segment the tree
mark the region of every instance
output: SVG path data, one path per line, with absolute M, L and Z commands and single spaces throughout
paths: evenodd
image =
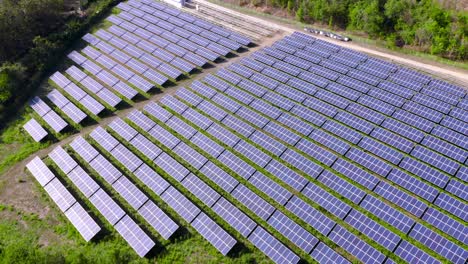
M 382 24 L 384 20 L 382 13 L 379 9 L 379 2 L 376 0 L 371 1 L 373 2 L 361 1 L 354 5 L 350 12 L 349 19 L 350 17 L 350 27 L 354 29 L 363 30 L 371 36 L 374 37 L 378 36 L 382 34 Z
M 26 71 L 25 67 L 18 63 L 14 64 L 10 63 L 4 63 L 0 68 L 0 103 L 4 104 L 13 98 L 14 94 L 20 91 L 24 83 L 25 79 L 25 71 Z

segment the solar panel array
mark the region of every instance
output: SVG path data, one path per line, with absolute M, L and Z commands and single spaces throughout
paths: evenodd
M 64 120 L 41 99 L 36 96 L 30 101 L 29 105 L 56 133 L 59 133 L 69 124 Z M 33 120 L 32 123 L 27 126 L 31 131 L 35 137 L 43 139 L 40 136 L 44 135 L 44 131 L 41 131 L 40 126 L 36 125 Z
M 85 241 L 89 241 L 98 234 L 101 229 L 99 226 L 82 206 L 65 187 L 64 185 L 54 174 L 40 158 L 36 156 L 26 166 L 30 172 L 40 184 L 59 208 L 66 216 L 82 236 Z
M 243 237 L 276 263 L 297 263 L 304 255 L 321 263 L 348 263 L 352 261 L 371 263 L 414 262 L 418 256 L 426 262 L 466 263 L 468 256 L 466 232 L 468 142 L 466 92 L 461 88 L 365 55 L 296 32 L 240 61 L 194 82 L 189 86 L 131 113 L 124 119 L 117 118 L 106 127 L 99 127 L 90 134 L 92 146 L 86 139 L 78 138 L 70 144 L 72 149 L 164 238 L 169 237 L 179 226 L 141 191 L 135 181 L 143 183 L 177 214 L 224 255 L 228 254 L 237 242 L 236 236 Z M 108 18 L 114 26 L 83 38 L 91 45 L 81 54 L 71 54 L 72 59 L 93 74 L 115 70 L 122 76 L 135 76 L 119 67 L 134 59 L 134 71 L 141 74 L 148 70 L 144 57 L 157 59 L 153 69 L 175 75 L 174 57 L 164 51 L 170 49 L 180 50 L 179 60 L 195 54 L 204 60 L 212 60 L 225 55 L 237 45 L 244 45 L 243 40 L 228 32 L 224 34 L 214 26 L 201 23 L 196 18 L 160 3 L 144 0 L 118 4 L 121 14 Z M 67 156 L 65 150 L 58 148 L 49 155 L 69 178 L 113 225 L 142 257 L 152 248 L 152 242 L 113 199 L 93 184 L 75 161 Z M 100 64 L 110 66 L 102 68 L 92 61 L 109 57 L 114 58 Z M 44 173 L 37 176 L 39 182 L 48 182 L 51 175 Z M 62 78 L 55 82 L 60 86 L 71 85 Z M 223 225 L 229 225 L 237 234 L 227 233 Z M 122 172 L 114 166 L 116 162 L 127 170 Z M 38 104 L 36 112 L 48 111 Z M 76 78 L 86 78 L 76 70 Z M 98 152 L 92 145 L 100 146 Z
M 122 12 L 117 15 L 112 15 L 106 19 L 113 25 L 106 29 L 101 29 L 93 34 L 86 34 L 82 39 L 89 44 L 80 51 L 73 51 L 67 55 L 74 64 L 63 72 L 56 72 L 49 78 L 56 88 L 47 95 L 48 99 L 59 108 L 64 115 L 77 124 L 83 121 L 89 114 L 98 115 L 106 109 L 113 111 L 124 100 L 130 101 L 140 94 L 147 97 L 147 93 L 154 88 L 159 90 L 169 81 L 176 81 L 180 77 L 215 61 L 250 44 L 251 40 L 239 34 L 163 4 L 151 1 L 128 1 L 117 6 Z M 39 97 L 35 97 L 29 104 L 55 132 L 60 133 L 67 125 L 60 115 L 53 111 Z M 43 134 L 33 121 L 26 126 L 35 140 Z

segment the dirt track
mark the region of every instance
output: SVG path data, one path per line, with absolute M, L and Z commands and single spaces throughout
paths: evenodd
M 325 37 L 314 35 L 314 37 L 348 48 L 371 55 L 399 64 L 412 68 L 445 80 L 450 82 L 454 82 L 468 89 L 468 71 L 453 68 L 449 66 L 438 66 L 433 64 L 428 64 L 414 59 L 410 58 L 410 55 L 394 55 L 386 52 L 380 51 L 370 48 L 364 47 L 356 43 L 350 42 L 344 42 L 338 41 Z M 195 0 L 199 3 L 214 9 L 216 8 L 224 12 L 230 13 L 234 16 L 242 17 L 253 22 L 260 23 L 271 28 L 274 27 L 285 32 L 290 33 L 298 30 L 290 26 L 284 25 L 260 18 L 244 14 L 228 8 L 211 3 L 205 0 Z

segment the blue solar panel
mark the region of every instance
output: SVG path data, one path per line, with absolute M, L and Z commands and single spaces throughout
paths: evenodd
M 468 201 L 468 186 L 465 184 L 459 181 L 452 179 L 448 184 L 445 189 L 449 192 L 459 197 L 465 201 Z
M 202 134 L 202 133 L 198 132 L 191 138 L 191 142 L 193 143 L 214 157 L 218 157 L 224 150 L 224 148 L 209 138 Z
M 378 186 L 375 188 L 374 192 L 380 195 L 389 201 L 399 206 L 407 211 L 412 214 L 418 217 L 421 217 L 427 207 L 427 205 L 421 201 L 406 193 L 396 188 L 389 184 L 384 182 L 380 182 Z
M 200 170 L 200 172 L 201 172 L 216 184 L 224 190 L 229 193 L 237 186 L 239 182 L 216 165 L 210 161 L 204 165 Z
M 355 204 L 359 204 L 361 200 L 362 200 L 366 193 L 362 190 L 351 183 L 342 179 L 330 171 L 324 170 L 318 178 L 318 182 L 319 181 L 327 186 L 344 197 L 348 198 L 350 200 Z
M 441 255 L 445 257 L 454 263 L 465 263 L 468 258 L 468 251 L 450 241 L 443 237 L 437 234 L 433 231 L 426 227 L 418 223 L 415 226 L 410 233 L 410 237 L 411 237 L 419 241 L 434 251 Z
M 359 146 L 371 153 L 384 159 L 396 165 L 400 164 L 399 163 L 403 158 L 403 154 L 389 147 L 388 147 L 381 143 L 368 137 L 365 137 L 360 141 Z
M 310 134 L 310 138 L 317 142 L 318 142 L 336 152 L 342 155 L 347 152 L 350 147 L 350 145 L 343 141 L 333 136 L 326 132 L 319 130 L 315 130 Z
M 302 103 L 306 106 L 320 113 L 328 116 L 331 117 L 335 116 L 338 111 L 339 110 L 335 107 L 325 102 L 319 100 L 315 98 L 309 97 Z M 329 100 L 328 98 L 325 100 Z
M 298 174 L 291 169 L 286 166 L 275 160 L 272 160 L 265 168 L 266 170 L 290 186 L 297 191 L 298 191 L 302 190 L 305 185 L 307 184 L 307 180 L 303 177 Z
M 313 162 L 302 155 L 291 149 L 288 149 L 282 154 L 280 158 L 295 167 L 302 171 L 312 178 L 316 178 L 320 173 L 323 169 L 322 167 Z
M 281 143 L 272 138 L 264 133 L 259 131 L 255 131 L 250 137 L 251 140 L 255 143 L 274 154 L 274 155 L 279 156 L 285 151 L 286 147 Z
M 436 126 L 430 133 L 456 145 L 465 149 L 468 149 L 468 136 L 459 133 L 442 126 Z
M 448 181 L 448 177 L 442 173 L 434 169 L 429 166 L 409 157 L 408 157 L 403 160 L 399 166 L 404 169 L 442 188 L 445 186 Z
M 426 221 L 437 228 L 441 231 L 448 234 L 466 245 L 468 241 L 468 228 L 458 221 L 455 220 L 443 213 L 433 208 L 429 208 L 425 213 L 422 219 Z
M 397 184 L 411 192 L 417 195 L 430 202 L 433 202 L 436 197 L 439 193 L 435 188 L 422 182 L 416 178 L 413 177 L 407 174 L 402 171 L 397 169 L 393 169 L 387 179 Z
M 232 115 L 227 115 L 222 121 L 222 123 L 246 137 L 249 137 L 255 130 L 256 129 L 243 121 Z
M 254 168 L 248 164 L 239 157 L 228 150 L 226 150 L 218 157 L 218 161 L 219 161 L 232 170 L 240 176 L 245 179 L 249 179 L 251 175 L 255 172 L 255 168 Z
M 180 141 L 178 138 L 168 131 L 162 127 L 158 125 L 157 125 L 151 129 L 148 133 L 155 139 L 170 149 L 173 149 Z
M 231 132 L 220 125 L 216 123 L 212 124 L 207 130 L 207 132 L 220 141 L 229 146 L 232 147 L 237 144 L 238 141 L 239 143 L 240 138 Z
M 308 184 L 302 191 L 305 197 L 306 197 L 318 204 L 326 210 L 334 215 L 339 218 L 343 220 L 351 209 L 351 207 L 337 198 L 332 195 L 322 188 L 315 184 L 310 181 Z
M 455 162 L 440 155 L 426 148 L 420 146 L 416 146 L 411 153 L 411 155 L 446 172 L 452 175 L 454 175 L 460 166 Z
M 354 144 L 358 143 L 362 137 L 359 133 L 349 128 L 331 120 L 327 120 L 322 127 L 324 129 Z
M 378 178 L 368 173 L 362 169 L 352 164 L 351 163 L 340 158 L 333 164 L 332 168 L 338 172 L 342 174 L 348 178 L 362 185 L 368 189 L 371 190 L 376 186 L 379 181 Z
M 377 139 L 402 151 L 406 153 L 409 153 L 412 149 L 414 145 L 414 143 L 403 138 L 398 135 L 381 128 L 376 128 L 372 131 L 371 135 L 372 137 Z
M 189 174 L 181 183 L 186 188 L 195 196 L 199 199 L 206 205 L 210 207 L 212 207 L 214 204 L 221 196 L 213 189 L 199 178 L 193 174 Z
M 337 225 L 329 236 L 329 238 L 341 247 L 345 249 L 349 252 L 354 256 L 365 263 L 382 263 L 386 256 L 381 253 L 363 241 L 353 234 L 346 230 L 342 227 Z
M 211 209 L 215 212 L 243 236 L 246 237 L 251 233 L 253 229 L 257 226 L 256 223 L 245 214 L 236 207 L 226 200 L 225 198 L 221 197 Z
M 200 213 L 200 209 L 194 204 L 189 200 L 181 193 L 173 187 L 171 185 L 161 196 L 161 198 L 185 220 L 190 223 Z
M 300 258 L 289 249 L 285 246 L 273 236 L 266 231 L 262 227 L 257 227 L 252 233 L 249 237 L 249 241 L 262 251 L 266 255 L 276 263 L 290 263 L 294 264 L 299 262 Z
M 301 120 L 287 113 L 283 113 L 277 120 L 277 121 L 290 128 L 296 131 L 305 136 L 309 135 L 314 129 L 312 126 Z
M 297 143 L 296 147 L 300 150 L 307 154 L 311 157 L 324 164 L 330 167 L 337 158 L 337 156 L 325 149 L 308 140 L 304 138 Z
M 447 194 L 443 193 L 441 193 L 437 198 L 434 204 L 449 212 L 465 221 L 468 221 L 468 205 L 465 203 L 452 197 Z
M 291 241 L 300 248 L 306 252 L 309 253 L 313 248 L 319 241 L 318 239 L 311 234 L 306 230 L 279 211 L 275 211 L 275 213 L 268 219 L 268 223 L 279 232 L 289 239 Z
M 201 168 L 207 161 L 207 159 L 202 155 L 186 144 L 182 142 L 181 141 L 173 150 L 174 152 L 181 157 L 192 166 L 197 170 Z
M 374 172 L 384 177 L 386 177 L 392 168 L 392 166 L 385 162 L 375 157 L 356 148 L 352 148 L 346 153 L 346 157 L 354 161 Z
M 349 264 L 352 262 L 350 262 L 340 255 L 334 251 L 332 249 L 322 242 L 320 242 L 312 252 L 311 255 L 313 258 L 321 264 L 329 263 L 342 264 Z
M 294 197 L 286 204 L 286 208 L 298 217 L 307 223 L 319 232 L 324 235 L 328 234 L 336 223 L 320 212 L 296 196 L 292 196 Z

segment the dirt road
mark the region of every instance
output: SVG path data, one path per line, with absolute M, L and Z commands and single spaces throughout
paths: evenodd
M 455 69 L 448 66 L 444 67 L 426 63 L 409 58 L 411 55 L 396 55 L 361 46 L 357 43 L 349 42 L 342 42 L 321 36 L 313 35 L 314 37 L 348 48 L 384 59 L 388 61 L 421 71 L 425 73 L 450 82 L 454 82 L 468 89 L 468 71 L 464 71 L 460 69 Z M 264 19 L 241 13 L 231 9 L 203 0 L 197 0 L 201 5 L 205 5 L 213 8 L 217 8 L 223 11 L 234 15 L 243 17 L 247 20 L 250 20 L 264 25 L 270 27 L 275 27 L 280 30 L 290 33 L 297 31 L 297 28 L 290 26 L 277 23 Z

